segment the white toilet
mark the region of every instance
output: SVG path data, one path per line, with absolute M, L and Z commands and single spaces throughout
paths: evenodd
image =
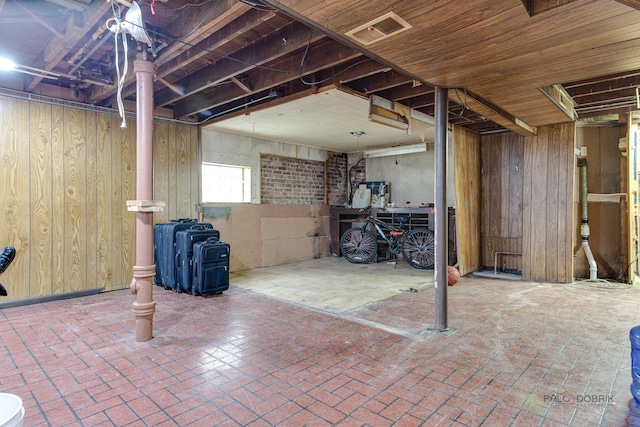
M 21 427 L 23 424 L 24 411 L 22 399 L 16 395 L 5 393 L 0 393 L 0 427 Z

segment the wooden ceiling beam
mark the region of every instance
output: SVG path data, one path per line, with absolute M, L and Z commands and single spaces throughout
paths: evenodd
M 87 7 L 83 13 L 70 13 L 67 19 L 63 38 L 54 37 L 48 43 L 40 54 L 38 58 L 31 66 L 48 71 L 53 70 L 58 63 L 68 54 L 71 49 L 75 48 L 76 44 L 85 37 L 98 21 L 104 18 L 106 13 L 111 10 L 111 4 L 108 2 L 100 2 L 94 7 Z M 31 92 L 42 81 L 42 77 L 32 77 L 26 85 L 26 91 Z
M 173 84 L 184 88 L 184 94 L 180 95 L 169 89 L 160 90 L 156 94 L 156 107 L 167 105 L 207 89 L 235 75 L 240 74 L 292 52 L 307 45 L 307 43 L 317 41 L 325 36 L 315 31 L 310 39 L 311 30 L 304 25 L 297 22 L 293 22 L 234 53 L 233 58 L 224 58 L 214 64 L 215 66 L 202 69 Z
M 34 19 L 57 37 L 61 39 L 64 39 L 64 34 L 60 33 L 57 29 L 51 26 L 47 21 L 43 19 L 39 16 L 29 7 L 25 5 L 19 0 L 14 0 L 15 4 L 16 4 L 30 15 Z
M 410 77 L 390 69 L 388 72 L 382 73 L 360 81 L 356 83 L 349 85 L 351 88 L 365 94 L 371 94 L 396 87 L 413 81 Z
M 449 99 L 455 102 L 461 102 L 472 111 L 480 115 L 484 116 L 498 124 L 523 136 L 533 136 L 537 134 L 537 129 L 531 126 L 487 100 L 480 97 L 467 90 L 466 93 L 458 89 L 449 89 Z
M 390 89 L 379 95 L 391 100 L 396 101 L 402 101 L 423 95 L 434 94 L 434 87 L 430 85 L 426 84 L 421 84 L 415 87 L 413 82 L 398 86 Z
M 248 11 L 251 7 L 235 0 L 222 0 L 218 2 L 212 2 L 199 8 L 188 8 L 168 26 L 173 33 L 168 35 L 173 41 L 170 45 L 160 51 L 158 56 L 155 60 L 156 67 L 161 68 L 168 62 L 176 63 L 176 57 L 182 52 L 187 51 L 191 53 L 202 52 L 190 45 L 199 43 L 235 20 Z M 87 95 L 90 102 L 95 104 L 112 105 L 115 98 L 109 99 L 117 93 L 116 86 L 108 88 L 95 88 Z M 126 77 L 123 92 L 123 97 L 135 93 L 135 74 L 131 73 Z M 160 76 L 165 77 L 168 73 Z M 183 55 L 182 60 L 187 55 Z M 202 25 L 197 26 L 198 22 Z
M 199 43 L 170 59 L 165 59 L 161 64 L 157 64 L 156 76 L 159 78 L 164 78 L 202 57 L 221 47 L 236 37 L 247 32 L 258 24 L 267 21 L 276 15 L 270 11 L 263 11 L 256 9 L 251 9 L 235 20 Z M 122 97 L 125 98 L 135 93 L 136 89 L 135 80 L 124 87 L 122 91 Z M 105 103 L 110 106 L 116 102 L 115 93 Z
M 244 84 L 253 89 L 248 94 L 253 94 L 284 84 L 289 81 L 300 78 L 299 67 L 304 52 L 298 52 L 282 60 L 271 62 L 267 64 L 270 68 L 288 70 L 288 72 L 283 72 L 272 70 L 255 69 L 247 72 Z M 305 60 L 304 75 L 308 75 L 325 68 L 334 66 L 352 58 L 358 58 L 363 55 L 354 49 L 340 44 L 330 39 L 326 39 L 314 44 L 309 51 Z M 217 88 L 210 90 L 198 97 L 186 99 L 175 104 L 174 112 L 176 118 L 183 118 L 198 112 L 211 109 L 226 102 L 232 101 L 246 96 L 247 92 L 226 87 L 221 89 Z
M 589 86 L 580 86 L 566 91 L 575 99 L 578 99 L 585 96 L 621 91 L 630 90 L 634 91 L 640 84 L 640 75 L 628 78 L 594 84 Z

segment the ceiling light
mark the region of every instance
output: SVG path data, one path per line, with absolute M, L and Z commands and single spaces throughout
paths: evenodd
M 426 152 L 427 148 L 426 143 L 421 143 L 419 144 L 409 145 L 384 148 L 379 149 L 365 150 L 364 153 L 365 158 L 380 157 L 408 154 L 422 152 Z
M 363 131 L 353 131 L 349 133 L 356 139 L 357 139 L 361 136 L 365 134 L 365 132 Z
M 11 70 L 15 69 L 16 65 L 14 62 L 7 58 L 4 58 L 0 57 L 0 70 Z

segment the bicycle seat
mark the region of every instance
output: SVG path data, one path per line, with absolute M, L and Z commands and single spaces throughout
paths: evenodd
M 408 217 L 396 217 L 395 220 L 402 225 L 408 222 L 410 218 Z

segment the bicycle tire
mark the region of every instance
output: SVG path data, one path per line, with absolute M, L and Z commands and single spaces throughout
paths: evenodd
M 362 230 L 359 226 L 348 230 L 341 236 L 340 243 L 340 249 L 343 256 L 349 262 L 357 264 L 366 264 L 372 261 L 377 256 L 377 240 L 374 234 L 368 230 Z
M 402 249 L 403 256 L 407 263 L 413 267 L 419 269 L 433 269 L 435 262 L 435 242 L 434 235 L 429 229 L 415 229 L 405 233 Z

